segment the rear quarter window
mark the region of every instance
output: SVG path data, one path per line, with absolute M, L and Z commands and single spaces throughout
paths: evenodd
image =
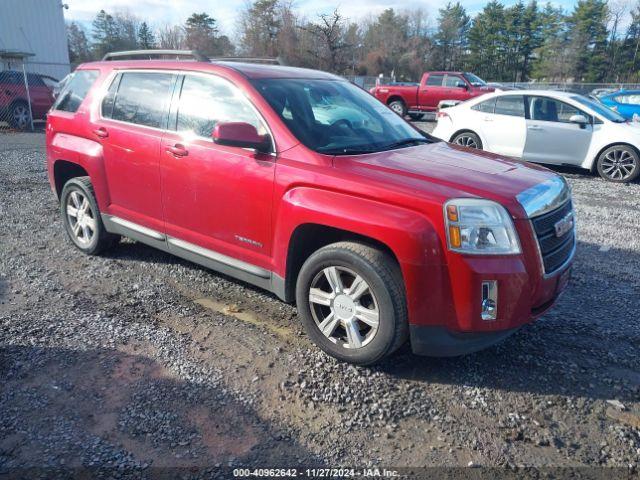
M 73 78 L 68 82 L 58 97 L 52 108 L 53 110 L 64 111 L 74 113 L 77 111 L 92 86 L 99 75 L 99 70 L 78 70 L 73 74 Z

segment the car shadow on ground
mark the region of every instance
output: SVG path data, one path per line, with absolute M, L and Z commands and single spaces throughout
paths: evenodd
M 576 258 L 569 287 L 551 310 L 531 324 L 526 326 L 498 345 L 465 357 L 437 358 L 414 356 L 406 348 L 379 367 L 388 374 L 420 382 L 433 382 L 541 394 L 637 401 L 640 393 L 640 327 L 637 313 L 640 309 L 640 286 L 637 273 L 633 282 L 633 265 L 640 265 L 640 256 L 631 252 L 613 249 L 601 251 L 597 245 L 578 242 Z M 621 270 L 616 258 L 624 262 L 625 267 Z
M 137 347 L 127 346 L 130 351 L 103 349 L 72 350 L 64 348 L 9 346 L 0 348 L 0 409 L 3 413 L 0 419 L 0 475 L 53 478 L 81 477 L 86 478 L 113 473 L 119 478 L 124 472 L 137 473 L 135 478 L 178 478 L 183 474 L 208 471 L 207 478 L 232 478 L 231 465 L 262 466 L 267 459 L 270 465 L 321 465 L 320 461 L 285 432 L 264 421 L 246 404 L 237 402 L 214 373 L 193 381 L 185 381 L 151 355 L 142 353 L 151 346 L 142 344 Z

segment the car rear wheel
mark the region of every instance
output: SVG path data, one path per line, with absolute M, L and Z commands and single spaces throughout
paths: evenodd
M 361 365 L 369 365 L 377 362 L 397 349 L 405 342 L 408 334 L 407 313 L 402 277 L 396 261 L 381 250 L 362 244 L 350 242 L 340 242 L 323 247 L 310 256 L 303 265 L 298 277 L 296 289 L 296 299 L 299 314 L 308 336 L 325 352 L 343 361 Z
M 30 127 L 31 123 L 31 115 L 29 109 L 29 105 L 26 103 L 21 101 L 13 104 L 10 110 L 10 115 L 9 119 L 11 127 L 12 127 L 18 130 L 25 130 Z
M 640 157 L 637 151 L 631 147 L 626 145 L 614 145 L 601 153 L 597 160 L 597 170 L 600 176 L 608 181 L 619 183 L 627 183 L 632 181 L 640 175 Z
M 61 215 L 65 228 L 70 239 L 77 248 L 89 255 L 96 255 L 113 245 L 118 240 L 119 236 L 108 233 L 103 224 L 89 177 L 76 177 L 68 181 L 62 190 L 60 206 Z
M 405 103 L 401 100 L 395 100 L 391 102 L 388 104 L 389 108 L 402 117 L 404 117 L 407 113 L 407 109 Z
M 482 149 L 482 143 L 479 137 L 475 133 L 471 132 L 461 132 L 453 137 L 452 143 L 469 148 Z

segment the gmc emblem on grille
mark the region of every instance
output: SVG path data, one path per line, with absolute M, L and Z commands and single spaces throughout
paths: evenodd
M 556 237 L 562 237 L 572 229 L 574 224 L 573 213 L 569 212 L 566 216 L 554 224 L 554 228 Z

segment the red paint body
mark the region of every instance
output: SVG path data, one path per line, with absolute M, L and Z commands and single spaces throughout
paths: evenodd
M 464 101 L 494 91 L 494 88 L 486 86 L 481 87 L 472 85 L 460 72 L 425 72 L 422 77 L 420 84 L 416 86 L 410 85 L 406 86 L 398 85 L 381 85 L 372 89 L 371 93 L 379 100 L 387 105 L 400 98 L 410 112 L 425 112 L 436 111 L 440 102 L 446 100 Z M 432 86 L 427 84 L 428 80 L 431 75 L 448 76 L 465 85 L 465 87 L 447 86 Z
M 316 153 L 300 143 L 251 84 L 248 78 L 306 76 L 339 80 L 329 74 L 278 67 L 157 61 L 87 63 L 79 68 L 99 70 L 101 74 L 76 114 L 52 111 L 47 118 L 47 163 L 52 186 L 56 190 L 55 163 L 62 160 L 80 165 L 91 178 L 101 213 L 113 215 L 266 270 L 285 280 L 292 238 L 299 227 L 312 224 L 331 227 L 376 240 L 388 247 L 398 260 L 404 279 L 411 325 L 439 325 L 458 332 L 498 331 L 523 325 L 550 306 L 560 293 L 559 275 L 544 277 L 532 227 L 515 195 L 556 175 L 550 171 L 486 153 L 471 151 L 442 142 L 358 156 L 333 156 Z M 185 138 L 178 132 L 143 127 L 100 118 L 99 105 L 113 70 L 126 68 L 202 72 L 224 77 L 240 88 L 264 118 L 273 136 L 276 152 L 270 155 L 231 146 L 221 146 L 206 138 Z M 464 255 L 447 250 L 442 207 L 448 199 L 462 197 L 492 199 L 504 205 L 514 220 L 523 254 L 496 256 Z M 498 280 L 500 289 L 497 321 L 480 320 L 481 280 Z M 280 296 L 290 301 L 292 295 L 278 292 Z

